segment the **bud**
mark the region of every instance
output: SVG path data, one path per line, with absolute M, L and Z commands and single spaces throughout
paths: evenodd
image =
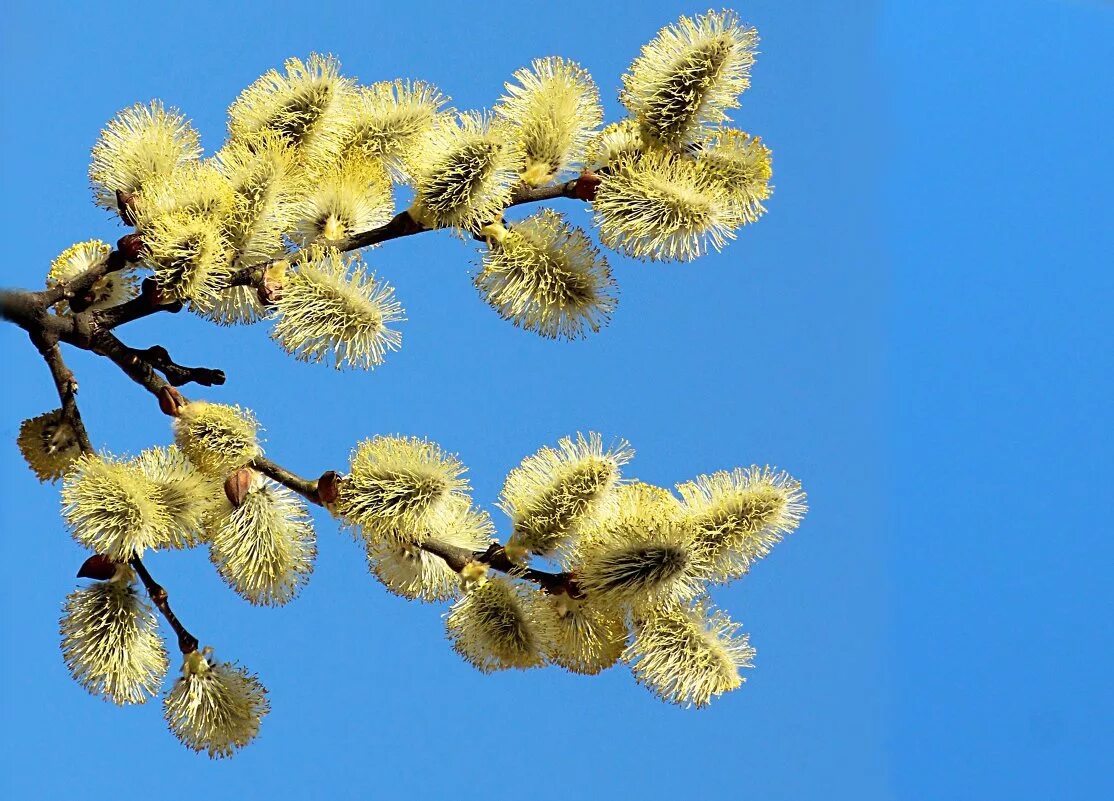
M 181 408 L 186 404 L 185 400 L 181 393 L 175 388 L 166 384 L 158 391 L 157 396 L 160 409 L 165 415 L 175 417 L 179 416 Z
M 232 473 L 226 480 L 224 484 L 225 495 L 234 508 L 238 508 L 242 505 L 252 485 L 254 471 L 250 468 L 244 467 Z
M 107 557 L 96 553 L 83 562 L 77 573 L 77 578 L 89 578 L 104 581 L 111 580 L 122 566 Z

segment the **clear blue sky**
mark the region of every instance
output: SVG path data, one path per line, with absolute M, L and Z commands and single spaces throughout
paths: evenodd
M 388 594 L 367 575 L 359 548 L 320 514 L 318 570 L 298 602 L 279 610 L 251 608 L 220 583 L 202 550 L 148 560 L 195 633 L 261 674 L 274 704 L 258 742 L 228 762 L 187 753 L 165 730 L 158 705 L 122 710 L 89 697 L 68 678 L 58 651 L 57 612 L 84 555 L 60 526 L 56 489 L 37 485 L 13 445 L 19 421 L 56 404 L 46 371 L 20 332 L 0 327 L 7 379 L 0 403 L 0 467 L 4 498 L 2 783 L 13 799 L 155 794 L 168 798 L 407 798 L 1092 799 L 1114 790 L 1099 757 L 1111 750 L 1110 601 L 1109 450 L 1111 261 L 1110 86 L 1114 9 L 1098 2 L 746 3 L 735 7 L 762 33 L 762 52 L 736 122 L 774 147 L 776 188 L 769 215 L 721 255 L 687 265 L 649 265 L 613 257 L 622 297 L 612 326 L 584 344 L 548 343 L 501 322 L 475 295 L 467 276 L 472 246 L 435 234 L 393 243 L 368 258 L 396 287 L 408 313 L 403 350 L 372 374 L 334 372 L 288 360 L 258 327 L 218 331 L 185 314 L 138 322 L 124 332 L 134 346 L 163 343 L 184 363 L 223 367 L 231 378 L 205 397 L 252 406 L 267 427 L 269 455 L 307 474 L 343 465 L 352 443 L 374 433 L 424 434 L 462 455 L 480 503 L 492 504 L 507 470 L 540 445 L 580 429 L 626 436 L 638 450 L 632 474 L 663 485 L 734 464 L 776 463 L 803 479 L 813 507 L 802 528 L 747 578 L 715 596 L 751 632 L 758 663 L 744 688 L 699 713 L 661 705 L 619 668 L 592 679 L 550 670 L 482 676 L 455 657 L 443 637 L 442 608 L 407 603 Z M 121 230 L 88 200 L 87 153 L 102 123 L 127 104 L 158 97 L 192 115 L 209 152 L 223 140 L 225 107 L 255 76 L 289 56 L 329 50 L 359 79 L 427 78 L 464 109 L 492 104 L 509 74 L 535 56 L 566 55 L 593 72 L 613 120 L 622 70 L 660 26 L 704 6 L 648 1 L 613 2 L 447 4 L 190 3 L 177 13 L 151 11 L 151 4 L 10 3 L 3 32 L 2 212 L 10 227 L 2 283 L 36 286 L 53 256 L 79 238 L 115 239 Z M 121 453 L 168 441 L 167 422 L 137 386 L 87 354 L 71 356 L 94 443 Z

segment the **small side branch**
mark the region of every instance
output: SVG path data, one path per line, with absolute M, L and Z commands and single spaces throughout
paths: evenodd
M 178 619 L 171 608 L 167 591 L 155 581 L 138 555 L 130 560 L 131 565 L 140 578 L 151 600 L 159 610 L 178 637 L 178 643 L 181 653 L 188 654 L 197 650 L 199 646 L 199 640 L 192 635 Z

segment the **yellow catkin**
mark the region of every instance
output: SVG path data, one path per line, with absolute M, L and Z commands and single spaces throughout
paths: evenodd
M 135 574 L 128 568 L 120 568 L 118 577 L 110 581 L 99 581 L 76 590 L 66 598 L 60 628 L 63 658 L 74 680 L 89 692 L 121 705 L 143 703 L 157 694 L 168 669 L 168 658 L 158 631 L 158 621 L 149 605 L 140 597 L 133 583 Z
M 478 669 L 486 673 L 501 669 L 538 667 L 544 663 L 544 645 L 530 595 L 536 591 L 502 578 L 493 577 L 470 590 L 452 608 L 446 620 L 447 633 L 457 653 Z
M 237 594 L 256 605 L 280 606 L 292 600 L 306 583 L 312 572 L 316 555 L 316 536 L 304 504 L 290 490 L 256 474 L 251 487 L 239 507 L 235 507 L 226 499 L 209 519 L 208 527 L 211 559 L 221 576 Z
M 338 164 L 315 178 L 311 189 L 306 192 L 294 211 L 290 236 L 302 245 L 314 242 L 340 241 L 350 236 L 376 228 L 387 222 L 393 214 L 393 200 L 390 181 L 385 170 L 377 160 L 358 154 L 340 160 Z
M 602 244 L 636 258 L 652 260 L 692 260 L 712 250 L 721 250 L 742 222 L 737 208 L 724 188 L 710 179 L 708 173 L 696 161 L 661 150 L 650 150 L 636 159 L 621 160 L 615 169 L 605 175 L 599 186 L 593 204 Z
M 210 648 L 201 653 L 193 652 L 185 656 L 182 673 L 164 700 L 164 716 L 172 733 L 187 747 L 195 751 L 204 751 L 212 758 L 227 758 L 252 741 L 258 734 L 262 719 L 270 710 L 266 690 L 256 677 L 244 668 L 233 663 L 214 661 Z
M 196 401 L 183 406 L 175 422 L 175 440 L 178 447 L 199 469 L 223 480 L 230 473 L 246 464 L 261 452 L 258 442 L 259 425 L 250 411 L 236 406 Z
M 415 198 L 409 214 L 427 227 L 451 227 L 471 231 L 497 219 L 509 203 L 512 190 L 522 170 L 524 160 L 505 126 L 493 124 L 492 120 L 478 113 L 462 113 L 457 115 L 441 114 L 413 152 L 408 166 L 414 180 Z
M 703 142 L 697 158 L 710 180 L 726 192 L 740 219 L 746 223 L 756 222 L 766 211 L 764 203 L 772 194 L 772 188 L 769 182 L 772 175 L 772 159 L 770 149 L 763 144 L 759 138 L 734 129 L 718 129 Z
M 594 675 L 616 663 L 626 647 L 627 629 L 622 612 L 594 604 L 589 600 L 572 599 L 565 593 L 540 596 L 536 608 L 537 614 L 545 619 L 546 651 L 549 661 L 574 673 Z
M 681 17 L 675 24 L 663 28 L 653 40 L 643 47 L 641 53 L 623 77 L 623 88 L 620 99 L 650 138 L 672 147 L 680 147 L 700 138 L 700 125 L 726 121 L 726 110 L 737 107 L 739 94 L 748 88 L 758 38 L 755 29 L 741 24 L 734 13 L 710 11 L 697 17 Z
M 173 548 L 192 548 L 204 540 L 204 521 L 225 495 L 221 483 L 211 475 L 202 472 L 174 445 L 164 448 L 158 447 L 143 451 L 134 462 L 156 488 L 156 496 L 169 518 L 167 537 L 158 547 Z
M 138 104 L 121 111 L 105 126 L 93 148 L 89 174 L 96 204 L 118 212 L 117 191 L 127 194 L 139 193 L 153 180 L 171 175 L 182 165 L 197 159 L 201 152 L 197 133 L 184 117 L 174 109 L 168 109 L 158 100 L 146 105 Z
M 701 475 L 676 487 L 684 500 L 686 513 L 703 547 L 708 551 L 710 562 L 710 577 L 719 581 L 728 581 L 746 574 L 754 562 L 766 556 L 784 535 L 796 529 L 807 510 L 806 496 L 799 482 L 783 471 L 755 465 L 750 467 Z
M 371 571 L 390 591 L 407 598 L 429 601 L 447 600 L 458 596 L 461 590 L 461 576 L 451 569 L 441 557 L 430 554 L 414 544 L 383 541 L 372 541 L 367 544 L 367 554 Z M 472 507 L 466 496 L 453 496 L 445 511 L 431 517 L 427 524 L 428 536 L 441 542 L 475 552 L 486 550 L 494 536 L 494 526 L 489 515 L 485 511 Z
M 690 599 L 700 590 L 706 567 L 706 557 L 684 515 L 680 502 L 667 490 L 640 482 L 619 487 L 614 511 L 582 533 L 569 558 L 569 564 L 576 575 L 578 586 L 594 603 L 608 607 L 642 609 L 674 601 Z
M 535 59 L 529 68 L 523 68 L 514 73 L 515 82 L 505 84 L 506 93 L 494 110 L 514 131 L 515 140 L 524 157 L 523 178 L 529 185 L 542 185 L 582 163 L 586 146 L 603 118 L 598 91 L 590 75 L 576 63 L 557 57 Z
M 93 267 L 100 265 L 108 258 L 112 248 L 106 243 L 95 239 L 73 244 L 53 260 L 46 281 L 48 287 L 54 287 L 69 281 Z M 112 271 L 93 283 L 88 292 L 91 301 L 86 308 L 95 311 L 121 304 L 135 297 L 138 293 L 138 285 L 134 272 L 130 270 Z M 59 301 L 59 310 L 68 310 L 68 301 Z
M 356 254 L 342 255 L 338 249 L 315 246 L 304 251 L 296 266 L 285 278 L 282 293 L 275 305 L 279 315 L 271 335 L 287 352 L 299 360 L 314 363 L 330 362 L 338 370 L 343 368 L 370 369 L 382 363 L 387 353 L 401 347 L 401 334 L 390 325 L 404 319 L 401 304 L 394 298 L 394 289 L 384 282 L 377 282 Z
M 591 433 L 561 439 L 556 448 L 546 446 L 527 458 L 507 476 L 498 505 L 512 520 L 512 533 L 509 544 L 539 555 L 549 555 L 576 534 L 581 527 L 608 510 L 622 466 L 633 457 L 633 450 L 623 440 L 606 450 L 600 434 Z
M 340 134 L 340 159 L 355 157 L 370 158 L 380 162 L 394 181 L 401 183 L 410 182 L 410 171 L 408 165 L 423 136 L 429 132 L 447 100 L 434 86 L 421 81 L 394 80 L 360 87 L 349 98 L 345 126 Z
M 608 322 L 617 302 L 615 284 L 610 267 L 583 230 L 570 226 L 562 215 L 548 208 L 512 226 L 504 236 L 490 243 L 474 282 L 489 304 L 504 318 L 518 326 L 547 338 L 577 339 L 597 331 Z
M 436 444 L 416 437 L 378 436 L 360 443 L 352 453 L 349 473 L 340 483 L 336 505 L 337 513 L 350 524 L 357 527 L 367 542 L 389 542 L 399 544 L 417 544 L 428 535 L 430 521 L 451 510 L 456 499 L 468 490 L 468 482 L 463 476 L 465 468 L 454 455 L 445 452 Z
M 75 430 L 59 408 L 22 422 L 20 426 L 17 443 L 23 458 L 41 482 L 57 481 L 80 455 L 81 451 Z
M 684 706 L 706 707 L 712 698 L 739 687 L 745 680 L 739 673 L 740 668 L 751 668 L 755 650 L 749 645 L 748 636 L 738 634 L 739 625 L 733 622 L 721 611 L 710 613 L 707 603 L 701 602 L 692 606 L 674 605 L 653 610 L 636 621 L 634 639 L 622 657 L 628 662 L 637 681 L 662 700 Z
M 126 562 L 135 556 L 141 556 L 146 549 L 164 546 L 169 538 L 172 522 L 157 485 L 135 464 L 118 460 L 110 456 L 86 454 L 77 458 L 64 477 L 62 492 L 63 515 L 76 541 L 84 547 L 118 562 Z

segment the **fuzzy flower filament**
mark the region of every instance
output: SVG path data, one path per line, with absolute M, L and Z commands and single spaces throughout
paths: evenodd
M 741 24 L 733 12 L 708 12 L 695 18 L 681 17 L 676 23 L 661 30 L 655 39 L 648 43 L 623 77 L 621 100 L 651 138 L 671 147 L 680 147 L 698 138 L 700 125 L 726 121 L 726 110 L 738 106 L 738 95 L 748 87 L 758 39 L 756 31 Z
M 608 322 L 617 303 L 615 282 L 608 264 L 582 229 L 571 227 L 560 213 L 545 209 L 519 223 L 491 242 L 474 282 L 487 301 L 501 316 L 518 326 L 547 338 L 577 339 L 597 331 Z
M 103 263 L 108 257 L 112 249 L 107 243 L 95 239 L 73 244 L 52 261 L 46 282 L 48 287 L 55 287 L 67 282 L 88 270 Z M 112 271 L 98 279 L 90 288 L 88 294 L 91 300 L 87 308 L 94 311 L 121 304 L 135 297 L 138 293 L 138 286 L 134 273 L 129 270 Z M 69 304 L 63 301 L 58 304 L 64 309 Z
M 538 615 L 545 617 L 546 653 L 549 661 L 572 672 L 587 675 L 594 675 L 616 663 L 623 653 L 627 638 L 627 629 L 622 612 L 596 605 L 589 600 L 572 599 L 565 593 L 541 596 L 537 602 Z
M 118 212 L 117 192 L 127 195 L 140 194 L 152 180 L 170 175 L 181 165 L 196 160 L 200 154 L 198 134 L 185 118 L 174 109 L 167 109 L 158 100 L 146 105 L 138 104 L 119 112 L 101 133 L 93 148 L 89 175 L 97 205 Z
M 582 161 L 588 141 L 603 119 L 598 91 L 590 75 L 576 63 L 557 57 L 533 60 L 531 67 L 518 70 L 514 75 L 516 83 L 506 83 L 506 93 L 495 111 L 513 130 L 518 145 L 524 156 L 523 181 L 534 186 L 545 184 Z
M 226 500 L 209 520 L 210 557 L 221 576 L 237 594 L 256 605 L 280 606 L 292 600 L 308 580 L 313 569 L 316 552 L 315 532 L 304 505 L 290 490 L 256 474 L 242 503 L 237 508 Z
M 512 520 L 512 534 L 508 544 L 538 555 L 548 555 L 571 538 L 596 515 L 604 513 L 613 497 L 612 491 L 620 477 L 620 467 L 633 457 L 633 450 L 623 441 L 605 451 L 600 434 L 591 433 L 586 437 L 578 433 L 575 438 L 562 438 L 556 448 L 546 446 L 527 458 L 507 476 L 498 505 Z
M 447 101 L 436 88 L 422 81 L 395 80 L 361 87 L 350 97 L 346 124 L 341 134 L 341 160 L 355 156 L 379 160 L 396 182 L 403 183 L 409 180 L 410 171 L 407 165 L 421 140 L 431 129 L 441 109 Z
M 158 630 L 158 621 L 149 605 L 139 596 L 133 583 L 135 574 L 129 568 L 121 566 L 112 580 L 100 581 L 76 590 L 66 598 L 63 615 L 60 621 L 61 645 L 64 660 L 74 680 L 89 692 L 121 705 L 143 703 L 157 694 L 168 669 L 168 658 Z
M 185 656 L 181 676 L 164 699 L 164 715 L 171 731 L 187 747 L 195 751 L 205 751 L 212 758 L 227 758 L 256 738 L 263 717 L 270 711 L 266 690 L 254 675 L 236 664 L 213 660 L 211 649 L 207 648 L 201 653 L 195 651 Z
M 676 487 L 684 500 L 686 513 L 698 539 L 709 555 L 711 578 L 720 581 L 728 581 L 746 574 L 753 563 L 769 554 L 771 550 L 785 535 L 796 529 L 807 510 L 806 496 L 798 482 L 783 471 L 756 466 L 702 475 Z
M 401 333 L 388 326 L 403 319 L 402 308 L 388 284 L 376 281 L 356 255 L 344 256 L 334 248 L 310 248 L 294 271 L 287 276 L 281 295 L 275 304 L 280 315 L 271 335 L 286 351 L 301 361 L 316 363 L 331 361 L 337 370 L 347 367 L 370 369 L 382 363 L 387 352 L 397 350 L 401 344 Z
M 637 681 L 662 700 L 680 705 L 702 707 L 710 703 L 712 698 L 739 687 L 745 680 L 739 673 L 739 669 L 752 667 L 755 652 L 746 635 L 738 635 L 739 624 L 733 623 L 721 610 L 710 614 L 706 603 L 699 603 L 690 607 L 681 605 L 669 606 L 649 612 L 636 623 L 634 639 L 623 655 Z
M 412 154 L 409 167 L 414 179 L 415 198 L 409 214 L 426 227 L 451 227 L 471 231 L 497 219 L 508 204 L 522 167 L 523 157 L 510 138 L 510 132 L 480 114 L 464 113 L 453 116 L 442 114 Z
M 81 450 L 74 427 L 63 414 L 60 408 L 21 422 L 17 444 L 25 461 L 40 481 L 57 481 L 81 454 Z
M 262 452 L 258 442 L 259 425 L 250 411 L 236 406 L 195 401 L 182 407 L 175 421 L 175 440 L 178 448 L 198 469 L 222 479 L 234 470 L 246 464 Z
M 438 516 L 452 511 L 452 505 L 468 490 L 468 482 L 463 476 L 465 468 L 454 455 L 446 453 L 436 444 L 419 438 L 378 436 L 360 443 L 352 453 L 349 473 L 340 483 L 336 504 L 337 514 L 359 529 L 368 543 L 391 542 L 398 544 L 419 544 L 428 534 L 428 524 Z
M 494 576 L 473 588 L 453 606 L 446 620 L 447 632 L 455 650 L 467 661 L 482 672 L 488 673 L 496 670 L 537 667 L 544 663 L 543 650 L 544 644 L 530 594 L 536 592 L 523 586 Z

